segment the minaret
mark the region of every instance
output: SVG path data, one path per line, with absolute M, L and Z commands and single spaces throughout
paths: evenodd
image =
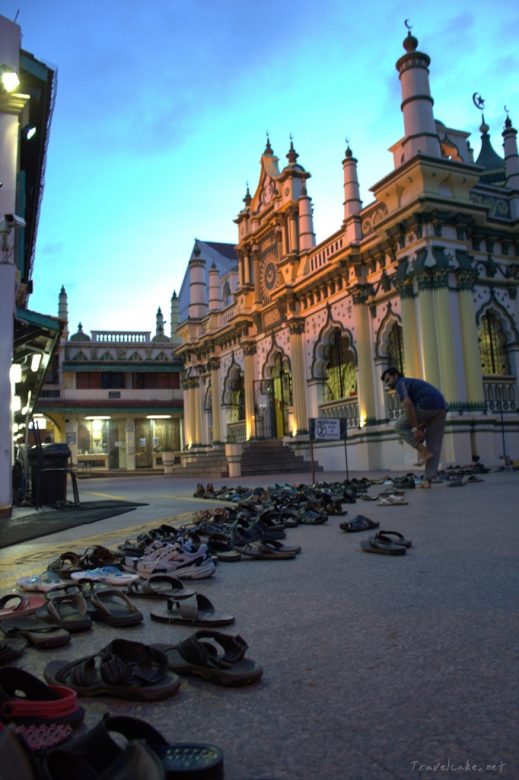
M 193 251 L 193 255 L 188 266 L 190 276 L 189 287 L 189 299 L 188 316 L 195 319 L 204 317 L 207 313 L 207 302 L 206 292 L 207 284 L 205 278 L 205 271 L 206 263 L 204 259 L 200 257 L 201 253 L 197 243 Z
M 351 149 L 348 144 L 343 162 L 344 196 L 344 218 L 343 225 L 346 229 L 346 236 L 349 243 L 361 240 L 362 236 L 361 221 L 359 215 L 362 208 L 362 202 L 360 198 L 360 193 L 357 168 L 357 159 L 353 157 Z
M 299 249 L 303 251 L 309 250 L 316 246 L 316 239 L 313 225 L 312 206 L 311 198 L 307 195 L 306 183 L 303 179 L 301 195 L 298 200 L 299 222 Z
M 400 79 L 402 99 L 401 108 L 404 119 L 404 134 L 403 145 L 405 157 L 404 162 L 419 154 L 441 157 L 441 150 L 433 113 L 433 100 L 430 93 L 429 76 L 430 56 L 417 50 L 418 41 L 409 30 L 408 35 L 402 44 L 407 53 L 399 59 L 396 64 Z
M 221 293 L 219 273 L 215 263 L 213 261 L 209 273 L 209 311 L 214 311 L 220 309 L 222 304 L 221 297 Z
M 156 338 L 164 338 L 164 318 L 160 306 L 157 311 L 156 318 Z
M 68 337 L 68 301 L 66 292 L 64 286 L 62 286 L 59 296 L 58 311 L 58 316 L 61 321 L 63 321 L 64 325 L 62 336 L 66 341 Z
M 519 158 L 517 140 L 517 133 L 508 115 L 505 122 L 505 128 L 502 134 L 504 140 L 503 144 L 505 157 L 506 186 L 513 190 L 510 203 L 512 219 L 519 219 Z
M 176 291 L 173 291 L 170 304 L 170 335 L 172 340 L 176 339 L 176 329 L 179 323 L 179 304 L 178 297 Z

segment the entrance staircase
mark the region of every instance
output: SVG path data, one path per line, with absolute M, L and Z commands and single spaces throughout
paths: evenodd
M 241 461 L 242 476 L 265 474 L 305 473 L 311 472 L 311 463 L 300 456 L 295 454 L 291 448 L 283 444 L 282 440 L 274 439 L 247 442 L 244 448 Z M 323 470 L 316 464 L 315 471 Z
M 227 460 L 225 456 L 223 447 L 220 447 L 196 454 L 190 455 L 187 463 L 175 466 L 172 473 L 176 475 L 188 477 L 215 478 L 228 477 L 229 473 Z
M 242 476 L 248 476 L 265 474 L 308 473 L 312 471 L 311 463 L 295 453 L 280 440 L 276 439 L 252 441 L 245 443 L 241 460 L 241 466 Z M 222 447 L 195 455 L 189 455 L 189 463 L 174 466 L 173 474 L 178 476 L 208 478 L 220 478 L 229 477 L 228 464 Z M 315 471 L 322 471 L 322 467 L 315 463 Z

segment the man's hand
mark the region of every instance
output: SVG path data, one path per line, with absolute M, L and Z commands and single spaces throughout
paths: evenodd
M 425 440 L 426 434 L 424 426 L 418 426 L 414 432 L 415 441 L 421 443 Z

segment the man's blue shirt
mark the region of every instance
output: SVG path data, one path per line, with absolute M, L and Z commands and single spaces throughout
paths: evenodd
M 428 382 L 418 379 L 401 377 L 395 385 L 395 389 L 402 402 L 406 397 L 410 399 L 416 408 L 423 409 L 447 409 L 448 405 L 440 391 Z

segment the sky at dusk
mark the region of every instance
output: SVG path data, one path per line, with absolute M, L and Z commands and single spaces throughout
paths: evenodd
M 343 0 L 263 0 L 257 3 L 229 0 L 0 0 L 0 13 L 21 25 L 23 48 L 58 70 L 57 91 L 49 143 L 45 181 L 29 309 L 56 316 L 61 285 L 68 293 L 70 331 L 81 321 L 85 331 L 108 329 L 154 331 L 157 308 L 162 307 L 168 333 L 170 297 L 179 290 L 195 239 L 236 243 L 236 219 L 248 184 L 254 194 L 267 133 L 282 168 L 292 135 L 300 163 L 312 176 L 308 183 L 318 242 L 340 228 L 343 216 L 342 165 L 347 138 L 356 158 L 364 206 L 373 200 L 369 188 L 393 168 L 388 148 L 403 135 L 399 81 L 394 62 L 403 54 L 404 20 L 408 18 L 422 50 L 431 56 L 430 78 L 435 117 L 449 126 L 468 131 L 475 156 L 479 153 L 481 113 L 471 99 L 478 92 L 483 98 L 494 149 L 502 156 L 502 132 L 506 106 L 515 127 L 519 127 L 519 5 L 515 0 L 407 2 L 379 0 L 354 3 Z

